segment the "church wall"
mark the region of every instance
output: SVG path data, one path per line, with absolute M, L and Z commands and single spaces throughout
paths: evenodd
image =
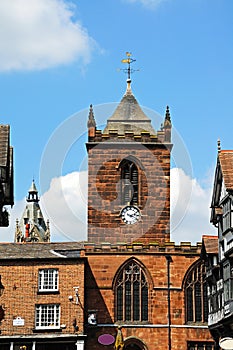
M 169 225 L 170 215 L 170 150 L 160 144 L 138 144 L 135 142 L 130 145 L 126 143 L 113 145 L 106 142 L 93 147 L 89 147 L 88 152 L 89 166 L 88 189 L 88 240 L 95 243 L 108 242 L 114 243 L 118 242 L 147 241 L 168 241 L 170 229 Z M 139 190 L 140 193 L 138 206 L 141 211 L 141 218 L 140 222 L 132 226 L 124 224 L 120 216 L 121 209 L 125 206 L 121 204 L 120 187 L 120 172 L 119 165 L 121 161 L 131 155 L 141 163 L 139 174 L 140 181 Z M 135 232 L 137 232 L 137 236 L 135 240 Z
M 200 250 L 199 246 L 194 247 L 189 244 L 181 246 L 176 246 L 171 243 L 167 247 L 153 246 L 121 245 L 86 245 L 86 255 L 88 258 L 88 264 L 85 274 L 86 293 L 85 298 L 86 301 L 85 308 L 97 311 L 98 326 L 94 328 L 90 327 L 86 328 L 87 338 L 87 349 L 91 349 L 102 350 L 102 345 L 98 344 L 98 337 L 102 334 L 109 333 L 116 337 L 117 327 L 117 323 L 115 318 L 114 281 L 116 275 L 119 269 L 128 259 L 133 258 L 143 266 L 149 283 L 149 322 L 122 322 L 122 332 L 126 340 L 130 337 L 138 338 L 145 343 L 147 350 L 154 350 L 156 347 L 161 348 L 163 343 L 167 349 L 168 339 L 168 322 L 167 317 L 168 311 L 167 296 L 168 298 L 167 281 L 167 261 L 164 254 L 170 254 L 173 261 L 170 265 L 171 301 L 171 324 L 172 350 L 187 349 L 187 341 L 211 341 L 211 337 L 206 324 L 185 324 L 185 302 L 183 286 L 184 279 L 187 271 L 199 258 Z

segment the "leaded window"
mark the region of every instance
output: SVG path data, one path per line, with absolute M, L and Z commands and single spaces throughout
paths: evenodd
M 224 264 L 223 268 L 223 272 L 224 288 L 224 299 L 226 302 L 233 299 L 233 267 L 231 266 L 229 261 L 228 261 Z
M 129 204 L 134 205 L 138 205 L 138 169 L 134 162 L 133 162 L 129 160 L 126 160 L 122 162 L 121 169 L 121 181 L 122 185 L 121 192 L 121 196 L 122 204 L 125 205 Z
M 130 261 L 127 265 L 124 266 L 120 272 L 116 281 L 116 321 L 148 321 L 148 283 L 144 272 L 140 266 L 134 261 Z
M 208 322 L 208 309 L 207 290 L 207 286 L 205 280 L 205 266 L 203 263 L 199 262 L 189 273 L 186 280 L 185 287 L 185 295 L 186 317 L 186 322 Z
M 58 304 L 39 304 L 41 305 L 36 305 L 35 324 L 35 329 L 54 328 L 59 328 L 60 326 L 60 305 Z
M 38 290 L 43 292 L 56 291 L 58 290 L 58 270 L 56 269 L 42 269 L 38 271 L 40 272 L 39 273 Z
M 232 219 L 232 215 L 233 211 L 231 199 L 229 197 L 223 204 L 223 232 L 230 228 L 231 228 L 232 222 L 231 224 Z

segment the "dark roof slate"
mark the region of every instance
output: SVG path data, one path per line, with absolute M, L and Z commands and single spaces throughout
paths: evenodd
M 152 135 L 155 135 L 156 133 L 152 125 L 150 120 L 143 111 L 138 103 L 131 90 L 131 88 L 127 88 L 126 92 L 113 114 L 107 121 L 107 125 L 104 131 L 105 134 L 107 134 L 112 130 L 117 130 L 119 134 L 123 134 L 127 131 L 128 133 L 129 131 L 140 135 L 141 132 L 148 132 Z
M 72 258 L 76 258 L 80 257 L 80 253 L 83 248 L 83 244 L 79 242 L 70 242 L 48 243 L 43 243 L 45 242 L 40 243 L 0 243 L 0 260 L 4 260 L 25 259 L 23 260 L 32 259 L 57 259 Z

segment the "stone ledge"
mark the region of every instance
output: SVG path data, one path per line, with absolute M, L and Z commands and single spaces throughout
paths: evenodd
M 174 252 L 175 254 L 180 253 L 200 253 L 201 249 L 201 242 L 197 242 L 196 245 L 192 245 L 191 242 L 181 242 L 180 245 L 177 245 L 173 242 L 165 242 L 164 244 L 160 244 L 157 242 L 153 242 L 145 244 L 140 242 L 127 243 L 125 242 L 118 242 L 114 244 L 107 242 L 101 243 L 84 243 L 84 249 L 86 253 L 102 253 L 129 252 L 133 253 L 134 252 L 140 253 L 141 252 L 150 254 L 156 252 L 161 253 Z

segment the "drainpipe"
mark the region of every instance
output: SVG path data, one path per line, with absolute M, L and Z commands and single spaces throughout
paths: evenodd
M 165 257 L 167 261 L 167 308 L 168 316 L 167 314 L 168 322 L 168 350 L 171 350 L 171 313 L 170 296 L 170 263 L 174 262 L 173 261 L 171 255 L 165 255 Z

